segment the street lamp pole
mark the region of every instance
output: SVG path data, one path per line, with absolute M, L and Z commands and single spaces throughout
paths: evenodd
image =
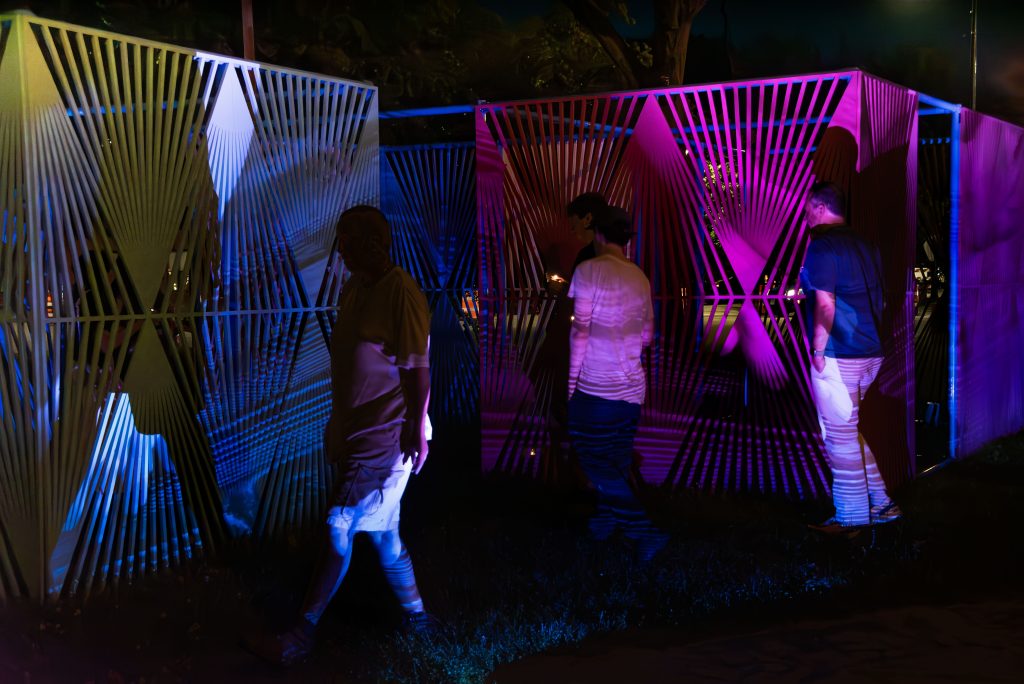
M 252 0 L 241 0 L 242 25 L 243 39 L 243 54 L 245 60 L 252 61 L 255 59 L 254 34 L 254 26 L 253 17 Z
M 970 30 L 971 44 L 970 50 L 971 54 L 971 108 L 976 110 L 977 98 L 977 36 L 978 14 L 978 0 L 972 0 L 971 19 L 971 26 Z

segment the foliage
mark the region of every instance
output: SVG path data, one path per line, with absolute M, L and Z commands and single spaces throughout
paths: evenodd
M 271 21 L 264 21 L 257 46 L 268 58 L 281 63 L 374 82 L 382 91 L 382 106 L 389 107 L 516 98 L 600 88 L 615 83 L 609 74 L 609 63 L 594 39 L 576 23 L 564 8 L 557 6 L 547 18 L 534 17 L 513 28 L 498 15 L 469 0 L 429 0 L 417 2 L 323 4 L 307 0 L 306 7 L 293 8 L 291 3 L 276 2 Z M 308 26 L 332 27 L 310 36 Z M 276 16 L 288 14 L 288 23 L 282 26 Z
M 654 0 L 654 24 L 651 40 L 639 42 L 626 40 L 615 28 L 610 18 L 615 15 L 628 24 L 636 22 L 629 13 L 629 3 L 612 0 L 560 0 L 571 10 L 577 21 L 591 33 L 604 49 L 615 68 L 623 85 L 630 88 L 648 86 L 679 85 L 683 84 L 688 46 L 693 20 L 706 4 L 708 0 Z
M 254 0 L 257 58 L 264 61 L 378 84 L 384 109 L 580 93 L 679 84 L 719 81 L 860 66 L 883 77 L 954 102 L 969 98 L 969 81 L 958 74 L 956 53 L 938 46 L 906 44 L 881 52 L 865 52 L 861 40 L 850 40 L 841 28 L 839 56 L 825 59 L 819 49 L 829 41 L 809 32 L 789 37 L 754 35 L 735 45 L 730 38 L 726 0 L 719 2 L 725 35 L 690 35 L 693 20 L 705 8 L 706 0 L 649 0 L 654 10 L 651 36 L 640 40 L 623 37 L 615 26 L 634 23 L 633 2 L 621 0 L 556 0 L 548 12 L 513 25 L 473 0 Z M 16 0 L 6 8 L 28 7 L 41 16 L 235 56 L 242 54 L 239 0 Z M 1024 107 L 1024 62 L 1007 58 L 981 80 L 983 109 L 1019 121 Z
M 635 81 L 625 78 L 588 22 L 581 22 L 568 3 L 555 3 L 548 15 L 531 17 L 514 26 L 472 0 L 395 0 L 387 2 L 312 0 L 264 0 L 254 3 L 257 60 L 369 82 L 379 85 L 384 109 L 458 102 L 462 103 L 614 89 Z M 36 0 L 28 4 L 40 15 L 145 38 L 232 55 L 242 55 L 238 0 L 97 0 L 75 3 L 68 0 Z M 632 41 L 626 46 L 632 70 L 648 79 L 653 58 L 651 42 Z M 614 12 L 631 22 L 627 2 L 597 2 L 601 12 Z
M 517 27 L 517 37 L 514 55 L 517 70 L 530 80 L 530 84 L 537 95 L 550 95 L 579 92 L 612 87 L 618 84 L 611 64 L 593 35 L 582 27 L 564 6 L 557 5 L 547 18 L 536 17 Z M 496 93 L 490 100 L 503 96 Z

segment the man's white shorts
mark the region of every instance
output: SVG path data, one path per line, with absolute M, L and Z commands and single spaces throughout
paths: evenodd
M 410 460 L 385 469 L 368 467 L 355 464 L 342 475 L 328 510 L 327 524 L 343 532 L 376 531 L 396 530 L 399 526 L 401 501 L 412 470 L 412 462 Z

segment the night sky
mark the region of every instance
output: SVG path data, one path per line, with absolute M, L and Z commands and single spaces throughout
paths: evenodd
M 970 105 L 970 0 L 794 0 L 773 3 L 762 0 L 710 0 L 695 21 L 692 35 L 721 40 L 728 17 L 730 43 L 735 50 L 757 44 L 766 38 L 810 44 L 818 49 L 824 68 L 859 67 L 938 97 Z M 1010 0 L 979 0 L 978 110 L 994 112 L 1024 124 L 1024 3 Z M 544 15 L 551 10 L 556 0 L 480 0 L 481 4 L 493 9 L 512 23 L 532 15 Z M 645 39 L 653 26 L 651 2 L 633 1 L 628 3 L 636 24 L 631 26 L 616 21 L 622 35 Z M 912 75 L 904 63 L 916 52 L 945 67 L 929 75 L 927 66 L 919 67 Z

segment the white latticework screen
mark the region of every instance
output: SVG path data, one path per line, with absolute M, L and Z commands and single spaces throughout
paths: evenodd
M 377 91 L 366 85 L 251 63 L 21 15 L 0 17 L 0 598 L 80 592 L 132 578 L 213 549 L 229 535 L 248 532 L 265 537 L 310 522 L 322 509 L 328 477 L 321 453 L 321 432 L 329 410 L 329 363 L 326 339 L 342 274 L 334 259 L 334 221 L 348 205 L 379 202 Z

